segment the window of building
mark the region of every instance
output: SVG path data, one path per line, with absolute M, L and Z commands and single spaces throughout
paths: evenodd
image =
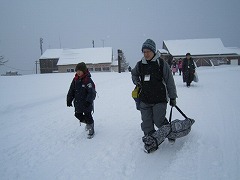
M 95 68 L 95 71 L 101 71 L 101 68 Z
M 110 68 L 108 67 L 103 67 L 103 71 L 110 71 Z
M 93 71 L 93 68 L 88 68 L 89 71 Z
M 74 69 L 72 67 L 71 69 L 69 68 L 68 67 L 67 72 L 74 72 Z

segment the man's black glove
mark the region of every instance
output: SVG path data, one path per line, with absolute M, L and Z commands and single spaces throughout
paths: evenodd
M 170 106 L 176 106 L 176 99 L 170 99 Z
M 86 101 L 85 100 L 84 105 L 86 107 L 88 107 L 92 104 L 90 102 Z
M 67 107 L 72 107 L 72 102 L 71 101 L 67 101 Z

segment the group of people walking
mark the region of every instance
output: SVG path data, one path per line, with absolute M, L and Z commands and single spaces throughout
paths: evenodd
M 174 76 L 179 70 L 179 75 L 181 75 L 182 71 L 182 61 L 181 57 L 178 61 L 174 59 L 171 64 L 171 69 Z
M 171 69 L 174 76 L 179 70 L 179 75 L 182 75 L 183 77 L 183 82 L 186 82 L 187 87 L 190 87 L 191 83 L 192 82 L 194 78 L 195 68 L 196 68 L 190 53 L 187 53 L 185 58 L 182 60 L 181 58 L 178 60 L 173 59 L 171 66 Z
M 193 79 L 195 70 L 195 66 L 191 57 L 190 53 L 186 53 L 186 58 L 177 62 L 173 62 L 172 70 L 166 61 L 162 59 L 156 51 L 156 45 L 154 41 L 148 38 L 143 44 L 141 49 L 143 54 L 142 58 L 131 71 L 132 79 L 133 83 L 140 88 L 139 95 L 139 108 L 142 120 L 141 127 L 144 135 L 150 135 L 156 131 L 155 127 L 159 128 L 169 123 L 166 117 L 167 103 L 171 106 L 176 106 L 177 92 L 173 76 L 177 72 L 174 68 L 179 70 L 179 74 L 183 73 L 183 80 L 187 85 L 189 87 Z M 75 117 L 81 122 L 86 124 L 85 128 L 90 138 L 95 134 L 94 127 L 94 121 L 92 116 L 93 104 L 96 95 L 95 89 L 95 85 L 87 68 L 85 63 L 83 62 L 77 65 L 75 70 L 76 72 L 75 76 L 72 81 L 67 96 L 67 106 L 71 107 L 74 101 L 75 113 Z M 176 139 L 169 139 L 173 143 Z

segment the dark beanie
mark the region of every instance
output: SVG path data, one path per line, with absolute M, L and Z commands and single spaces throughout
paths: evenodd
M 143 43 L 142 47 L 142 51 L 143 53 L 143 49 L 148 49 L 152 51 L 154 53 L 156 53 L 156 45 L 154 41 L 150 39 L 148 39 Z
M 79 63 L 78 63 L 75 69 L 75 71 L 78 71 L 79 70 L 85 73 L 87 70 L 86 64 L 83 62 Z
M 191 54 L 190 53 L 186 53 L 186 56 L 191 56 Z

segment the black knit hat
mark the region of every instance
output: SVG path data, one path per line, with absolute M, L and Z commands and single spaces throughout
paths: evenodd
M 79 70 L 85 73 L 87 71 L 87 67 L 85 63 L 83 62 L 79 63 L 78 63 L 75 69 L 75 71 L 78 71 Z
M 156 45 L 154 41 L 150 39 L 148 39 L 143 43 L 142 47 L 142 51 L 143 53 L 143 49 L 148 49 L 152 51 L 154 53 L 156 53 Z
M 191 54 L 190 53 L 186 53 L 186 56 L 191 56 Z

